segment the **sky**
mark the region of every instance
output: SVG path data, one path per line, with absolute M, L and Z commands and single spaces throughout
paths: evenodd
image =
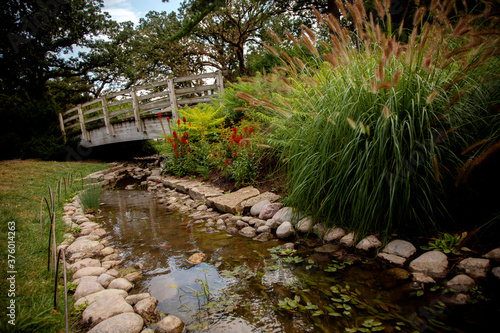
M 131 21 L 136 25 L 139 23 L 139 19 L 145 17 L 146 13 L 153 10 L 159 12 L 163 11 L 170 12 L 175 11 L 179 8 L 180 4 L 183 0 L 169 0 L 169 2 L 162 2 L 162 0 L 104 0 L 104 8 L 102 8 L 102 12 L 108 12 L 112 17 L 112 19 L 118 22 Z

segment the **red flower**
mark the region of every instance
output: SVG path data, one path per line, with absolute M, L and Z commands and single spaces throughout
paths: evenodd
M 177 152 L 175 152 L 176 157 L 179 157 L 179 153 Z
M 186 118 L 184 116 L 182 119 L 185 124 L 186 122 Z
M 158 112 L 158 116 L 160 119 L 162 115 L 161 111 L 159 114 Z
M 167 121 L 170 122 L 170 117 L 167 117 Z
M 237 130 L 237 129 L 235 126 L 233 129 L 233 132 L 236 136 Z
M 173 130 L 173 135 L 175 139 L 178 139 L 178 136 L 176 132 L 174 131 Z
M 177 121 L 179 127 L 180 125 L 181 120 L 179 119 Z
M 191 121 L 189 121 L 189 127 L 191 127 Z
M 232 155 L 236 157 L 237 155 L 237 153 L 235 153 Z
M 248 131 L 248 132 L 250 136 L 253 131 L 253 128 L 250 128 Z
M 244 127 L 244 131 L 247 132 L 248 128 L 249 127 Z
M 250 157 L 253 157 L 253 154 L 252 153 L 248 153 L 249 158 Z

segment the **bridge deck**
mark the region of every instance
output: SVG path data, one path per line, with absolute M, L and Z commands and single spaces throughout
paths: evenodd
M 177 110 L 182 107 L 210 101 L 219 94 L 223 92 L 223 80 L 221 71 L 216 72 L 170 79 L 125 90 L 107 95 L 80 105 L 63 113 L 59 114 L 60 127 L 64 137 L 71 136 L 79 136 L 81 140 L 80 144 L 85 147 L 90 147 L 122 142 L 153 139 L 164 136 L 158 114 L 160 112 L 174 120 L 178 117 Z M 164 123 L 166 134 L 169 134 L 165 118 Z

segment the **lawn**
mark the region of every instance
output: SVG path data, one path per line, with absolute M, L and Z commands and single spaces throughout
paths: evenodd
M 108 164 L 96 163 L 56 162 L 45 162 L 33 160 L 0 161 L 0 205 L 1 249 L 0 262 L 2 263 L 0 295 L 2 312 L 0 323 L 0 332 L 54 332 L 64 328 L 64 305 L 61 301 L 58 311 L 52 311 L 53 297 L 53 278 L 47 268 L 48 227 L 49 223 L 46 210 L 44 208 L 44 245 L 40 244 L 40 229 L 39 225 L 40 201 L 44 196 L 48 198 L 49 194 L 48 185 L 55 189 L 58 181 L 69 174 L 73 174 L 75 178 L 108 168 Z M 61 243 L 64 225 L 61 219 L 63 199 L 56 206 L 56 230 L 57 242 Z M 7 316 L 6 308 L 15 298 L 15 327 L 7 322 L 12 319 Z M 5 284 L 6 278 L 15 275 L 15 297 L 8 296 L 12 293 L 10 282 Z M 11 244 L 15 244 L 15 252 L 12 257 L 8 257 L 8 251 L 9 239 Z M 15 225 L 15 235 L 10 232 L 13 225 Z M 8 267 L 8 264 L 15 264 L 14 269 Z M 7 262 L 13 257 L 15 261 Z M 69 190 L 68 197 L 73 194 Z M 7 273 L 13 270 L 17 273 Z

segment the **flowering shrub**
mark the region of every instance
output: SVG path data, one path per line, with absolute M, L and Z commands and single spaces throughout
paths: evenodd
M 170 145 L 165 167 L 166 170 L 178 176 L 183 176 L 193 172 L 195 169 L 195 160 L 191 150 L 189 139 L 189 133 L 181 125 L 181 119 L 177 119 L 177 130 L 172 131 L 172 135 L 166 137 L 166 139 Z M 182 118 L 183 125 L 187 125 L 187 121 L 185 117 Z M 167 116 L 168 127 L 171 128 L 170 120 Z

